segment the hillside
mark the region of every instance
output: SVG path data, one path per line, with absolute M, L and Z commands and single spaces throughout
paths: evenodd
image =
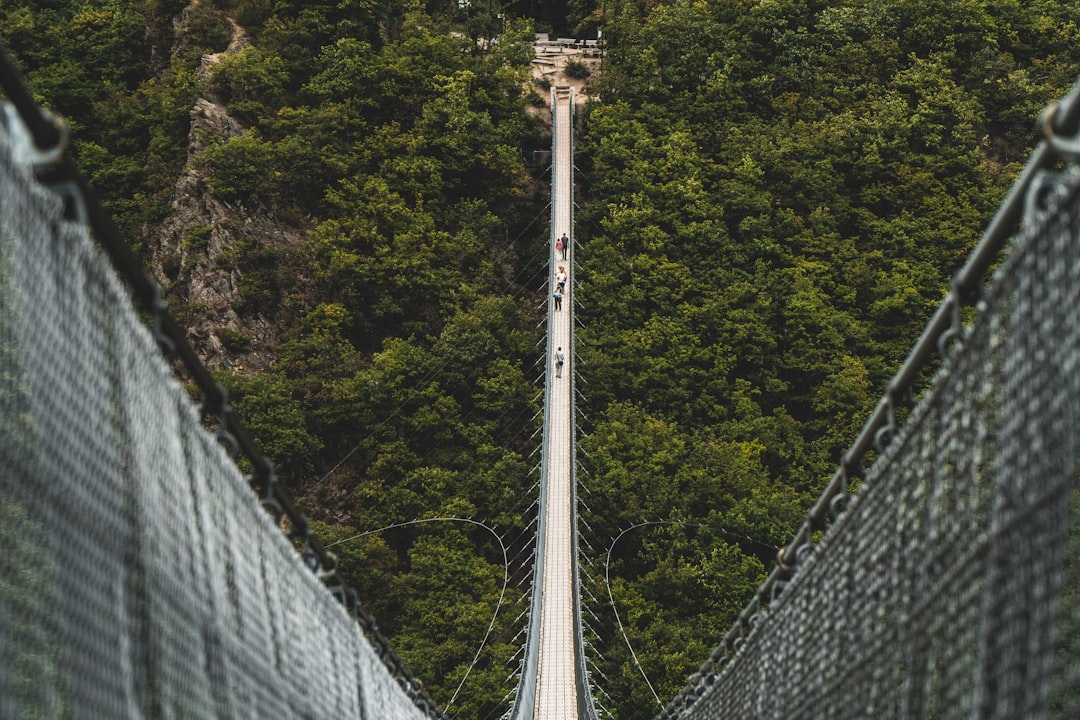
M 621 539 L 611 569 L 620 578 L 615 599 L 642 667 L 662 699 L 669 698 L 728 628 L 731 612 L 764 569 L 740 535 L 770 546 L 784 543 L 857 434 L 1037 140 L 1034 122 L 1043 107 L 1065 93 L 1080 72 L 1075 3 L 905 2 L 675 2 L 604 6 L 602 14 L 610 47 L 599 89 L 604 102 L 591 108 L 578 149 L 586 199 L 579 214 L 582 374 L 587 380 L 588 523 L 593 547 L 605 547 L 620 529 L 650 517 L 689 521 L 639 529 Z M 599 602 L 607 644 L 603 671 L 620 717 L 650 717 L 656 703 L 620 639 L 611 612 Z
M 502 551 L 481 525 L 446 521 L 368 532 L 419 518 L 473 518 L 505 538 L 512 556 L 510 600 L 523 596 L 535 480 L 533 475 L 547 232 L 545 76 L 532 61 L 535 30 L 604 35 L 608 51 L 579 86 L 591 100 L 580 111 L 577 161 L 582 459 L 597 649 L 609 708 L 619 718 L 650 718 L 659 707 L 626 647 L 630 642 L 661 701 L 671 697 L 725 631 L 826 480 L 994 211 L 1035 141 L 1034 118 L 1080 74 L 1079 3 L 903 0 L 557 3 L 511 7 L 243 0 L 75 0 L 62 4 L 9 0 L 0 3 L 0 35 L 42 101 L 70 120 L 79 165 L 166 290 L 168 300 L 247 425 L 319 527 L 396 648 L 438 701 L 462 718 L 496 717 L 511 686 L 520 609 L 504 609 L 475 669 L 469 670 L 502 588 Z M 607 600 L 606 572 L 627 636 L 623 639 Z

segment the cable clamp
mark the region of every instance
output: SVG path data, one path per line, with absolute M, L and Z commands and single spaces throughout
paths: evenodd
M 1068 182 L 1070 175 L 1074 178 L 1078 170 L 1073 168 L 1062 172 L 1058 172 L 1047 170 L 1040 170 L 1033 174 L 1027 186 L 1024 199 L 1022 223 L 1025 227 L 1031 228 L 1036 226 L 1065 202 L 1070 192 L 1070 188 L 1074 183 Z
M 339 584 L 341 580 L 337 573 L 338 559 L 334 552 L 324 551 L 316 572 L 317 577 L 326 584 L 330 584 L 332 580 L 336 579 Z
M 790 575 L 795 569 L 797 562 L 797 554 L 793 548 L 789 556 L 787 547 L 782 547 L 778 550 L 776 560 L 778 565 L 785 575 Z
M 776 603 L 778 599 L 786 589 L 789 583 L 789 580 L 776 580 L 770 589 L 770 597 L 769 601 L 770 607 Z
M 874 437 L 874 446 L 878 453 L 883 453 L 892 439 L 893 435 L 897 429 L 894 408 L 894 387 L 889 387 L 883 399 L 885 404 L 886 416 L 885 424 L 876 431 Z
M 320 571 L 320 563 L 318 555 L 310 545 L 306 544 L 301 552 L 301 558 L 304 563 L 312 573 L 317 575 Z
M 263 463 L 267 469 L 263 477 L 257 479 L 262 483 L 260 503 L 264 509 L 272 516 L 276 524 L 280 524 L 284 515 L 284 510 L 281 504 L 277 499 L 274 491 L 277 480 L 276 473 L 270 459 L 264 456 Z
M 230 458 L 235 459 L 239 452 L 239 444 L 235 436 L 228 431 L 228 424 L 232 409 L 225 389 L 219 383 L 215 383 L 216 395 L 219 399 L 216 406 L 204 406 L 204 411 L 207 415 L 217 418 L 219 426 L 216 438 L 226 451 Z
M 50 147 L 39 147 L 36 142 L 30 143 L 34 149 L 34 156 L 31 162 L 35 173 L 39 177 L 47 176 L 60 166 L 69 146 L 70 136 L 68 125 L 63 117 L 46 109 L 41 109 L 41 113 L 45 121 L 56 129 L 56 142 Z
M 949 306 L 952 321 L 950 327 L 940 334 L 937 340 L 937 346 L 938 352 L 943 362 L 947 362 L 954 350 L 962 344 L 960 340 L 963 330 L 961 316 L 961 305 L 959 288 L 956 287 L 954 278 L 954 286 L 945 301 Z
M 160 284 L 155 280 L 147 276 L 147 280 L 152 288 L 153 296 L 151 302 L 151 331 L 154 339 L 162 353 L 168 362 L 172 362 L 176 356 L 176 343 L 163 331 L 162 322 L 164 316 L 168 309 L 167 305 L 164 301 Z
M 1040 117 L 1043 133 L 1053 150 L 1061 157 L 1073 163 L 1080 162 L 1080 139 L 1076 135 L 1068 136 L 1059 135 L 1054 128 L 1054 124 L 1060 105 L 1055 102 L 1044 109 Z
M 63 202 L 63 216 L 65 220 L 84 226 L 89 225 L 89 216 L 83 195 L 76 183 L 69 180 L 53 180 L 42 174 L 38 179 Z

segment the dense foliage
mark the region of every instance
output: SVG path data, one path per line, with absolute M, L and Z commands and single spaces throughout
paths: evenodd
M 597 6 L 610 48 L 578 148 L 586 200 L 578 216 L 581 375 L 586 381 L 588 500 L 592 544 L 606 550 L 618 529 L 655 517 L 685 523 L 646 526 L 625 534 L 611 553 L 615 600 L 627 642 L 605 602 L 596 603 L 606 690 L 618 718 L 648 718 L 658 710 L 642 672 L 666 702 L 730 626 L 733 611 L 766 570 L 764 548 L 785 543 L 849 446 L 1002 198 L 1036 139 L 1034 121 L 1042 107 L 1066 92 L 1080 70 L 1076 3 L 962 2 L 867 0 L 673 1 L 656 3 L 608 2 Z M 636 669 L 625 643 L 632 644 L 643 668 Z
M 520 557 L 507 569 L 499 538 L 515 554 L 526 544 L 535 479 L 530 473 L 537 405 L 537 297 L 543 272 L 545 197 L 527 194 L 529 150 L 543 139 L 528 113 L 532 27 L 521 18 L 498 24 L 501 43 L 476 42 L 498 19 L 492 13 L 358 2 L 134 1 L 43 3 L 2 0 L 0 34 L 42 102 L 70 120 L 79 164 L 124 232 L 150 256 L 154 226 L 168 217 L 180 174 L 194 167 L 219 202 L 237 210 L 233 224 L 260 212 L 302 239 L 286 245 L 248 236 L 217 252 L 210 217 L 183 231 L 188 254 L 219 252 L 209 263 L 232 270 L 238 287 L 234 310 L 243 318 L 275 318 L 283 341 L 261 372 L 222 371 L 219 375 L 241 417 L 317 522 L 318 530 L 332 547 L 395 647 L 439 703 L 468 718 L 500 714 L 513 682 L 506 669 L 518 647 L 508 643 L 522 625 L 512 604 L 525 592 Z M 191 111 L 200 97 L 221 104 L 242 129 L 237 135 L 201 131 L 193 144 Z M 437 517 L 477 518 L 488 527 L 447 521 L 363 534 L 401 521 Z M 228 349 L 243 353 L 254 338 L 242 327 L 217 333 Z M 182 321 L 200 312 L 167 277 L 166 288 Z M 514 572 L 502 606 L 497 607 L 507 570 Z
M 503 607 L 475 669 L 469 670 L 510 572 L 509 601 L 523 597 L 529 573 L 502 561 L 529 543 L 538 387 L 538 311 L 546 248 L 544 169 L 524 161 L 546 139 L 527 111 L 531 32 L 603 29 L 608 49 L 579 132 L 576 290 L 578 303 L 584 514 L 596 654 L 607 706 L 619 719 L 652 717 L 726 631 L 846 449 L 1031 149 L 1034 119 L 1080 72 L 1078 3 L 915 0 L 720 0 L 427 3 L 265 0 L 0 1 L 0 35 L 43 102 L 70 120 L 79 164 L 135 246 L 168 217 L 179 173 L 195 166 L 219 201 L 292 227 L 302 240 L 288 245 L 246 239 L 212 259 L 236 272 L 238 315 L 275 317 L 283 340 L 265 369 L 220 373 L 237 410 L 307 508 L 399 652 L 439 702 L 463 718 L 502 715 L 520 610 Z M 197 98 L 220 102 L 243 132 L 188 138 Z M 212 227 L 192 224 L 184 234 L 187 249 L 208 253 Z M 242 353 L 252 339 L 236 330 L 220 336 L 228 349 Z

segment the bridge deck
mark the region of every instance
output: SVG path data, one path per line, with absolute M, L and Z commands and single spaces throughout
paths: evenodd
M 561 253 L 555 250 L 555 240 L 565 234 L 572 239 L 572 180 L 571 105 L 573 98 L 568 88 L 557 88 L 554 94 L 553 121 L 551 264 L 549 289 L 555 286 L 554 273 L 561 265 L 568 275 L 560 311 L 549 302 L 549 329 L 553 363 L 555 350 L 560 347 L 567 358 L 560 378 L 552 364 L 548 372 L 548 395 L 546 473 L 544 516 L 542 605 L 535 707 L 537 720 L 569 720 L 578 717 L 578 701 L 575 681 L 574 558 L 572 491 L 572 353 L 571 342 L 573 282 L 572 271 L 572 241 L 564 262 Z

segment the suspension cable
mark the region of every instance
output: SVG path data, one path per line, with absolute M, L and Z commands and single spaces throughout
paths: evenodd
M 387 530 L 410 526 L 443 521 L 465 523 L 480 527 L 489 532 L 499 544 L 503 555 L 504 578 L 499 598 L 485 634 L 470 664 L 451 697 L 444 708 L 448 710 L 452 706 L 471 672 L 478 663 L 480 656 L 492 633 L 499 613 L 503 605 L 509 581 L 509 565 L 507 548 L 501 536 L 489 525 L 471 518 L 449 517 L 434 517 L 398 522 L 376 529 L 362 532 L 327 544 L 327 548 L 358 538 L 373 534 L 381 533 Z
M 610 579 L 611 556 L 615 546 L 622 537 L 630 531 L 649 526 L 674 525 L 719 530 L 721 534 L 731 538 L 746 541 L 757 547 L 768 547 L 777 551 L 778 547 L 762 542 L 744 534 L 736 533 L 704 523 L 672 520 L 654 520 L 636 523 L 624 529 L 613 539 L 607 551 L 605 563 L 605 583 L 609 603 L 615 616 L 622 637 L 630 652 L 633 662 L 644 679 L 659 707 L 664 706 L 638 659 L 618 612 L 613 596 Z

